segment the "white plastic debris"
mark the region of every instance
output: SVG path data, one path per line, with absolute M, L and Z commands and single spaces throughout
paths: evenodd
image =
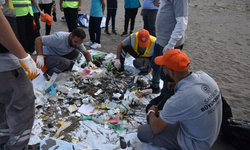
M 59 136 L 60 132 L 64 130 L 70 126 L 72 124 L 69 122 L 67 122 L 59 128 L 53 137 L 53 138 L 57 138 Z
M 104 90 L 100 89 L 93 95 L 98 95 L 102 93 L 103 91 Z
M 69 112 L 71 113 L 78 110 L 78 107 L 74 104 L 75 105 L 70 105 L 68 108 Z

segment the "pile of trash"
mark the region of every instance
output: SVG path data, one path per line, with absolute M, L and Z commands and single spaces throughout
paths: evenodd
M 141 76 L 126 70 L 121 72 L 117 71 L 113 66 L 114 54 L 96 54 L 91 53 L 93 61 L 97 68 L 87 65 L 85 59 L 80 54 L 72 71 L 65 72 L 58 74 L 54 73 L 48 82 L 41 86 L 41 83 L 34 81 L 34 92 L 37 99 L 35 100 L 36 114 L 30 144 L 42 143 L 44 139 L 52 138 L 72 143 L 76 145 L 80 149 L 116 149 L 130 147 L 132 148 L 136 141 L 129 141 L 136 138 L 136 133 L 138 126 L 146 123 L 145 105 L 155 96 L 150 89 L 146 89 L 150 83 L 149 77 Z M 40 74 L 39 79 L 44 78 Z M 125 138 L 133 135 L 132 138 Z M 38 89 L 35 84 L 39 84 Z

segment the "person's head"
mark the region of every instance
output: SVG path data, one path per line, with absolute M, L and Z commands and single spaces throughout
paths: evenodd
M 138 43 L 141 48 L 145 48 L 149 46 L 150 44 L 150 35 L 148 31 L 144 29 L 143 29 L 139 31 L 138 34 Z
M 71 33 L 69 37 L 69 45 L 72 47 L 77 47 L 83 42 L 86 37 L 86 33 L 85 35 L 84 29 L 83 31 L 81 28 L 78 28 L 74 29 Z
M 188 69 L 190 66 L 190 61 L 187 55 L 180 50 L 178 49 L 170 49 L 165 55 L 156 57 L 155 60 L 154 60 L 157 65 L 162 65 L 162 67 L 168 81 L 171 82 L 171 80 L 177 82 L 179 82 L 175 80 L 180 80 L 188 75 L 189 75 L 189 73 Z

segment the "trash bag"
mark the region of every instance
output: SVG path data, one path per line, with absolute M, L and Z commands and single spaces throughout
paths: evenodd
M 229 118 L 226 125 L 225 123 L 222 129 L 222 138 L 224 142 L 232 146 L 238 150 L 250 150 L 250 121 L 246 121 L 232 118 Z

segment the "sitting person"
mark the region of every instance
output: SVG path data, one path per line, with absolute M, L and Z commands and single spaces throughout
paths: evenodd
M 152 143 L 158 146 L 168 149 L 185 149 L 209 150 L 217 139 L 219 133 L 222 120 L 222 105 L 221 94 L 218 86 L 212 78 L 203 71 L 198 71 L 194 73 L 188 71 L 189 66 L 190 68 L 190 61 L 187 55 L 178 49 L 170 49 L 165 55 L 156 57 L 154 61 L 157 64 L 162 66 L 165 75 L 168 81 L 173 80 L 174 82 L 170 83 L 168 88 L 174 88 L 174 95 L 168 99 L 158 117 L 156 118 L 158 109 L 156 106 L 152 106 L 149 110 L 147 114 L 149 117 L 149 124 L 139 126 L 138 131 L 138 138 L 143 142 Z
M 59 73 L 65 71 L 71 71 L 76 60 L 80 52 L 81 51 L 89 65 L 93 67 L 95 67 L 96 66 L 92 63 L 92 59 L 90 54 L 86 49 L 83 44 L 83 42 L 86 36 L 85 32 L 81 29 L 79 28 L 75 28 L 71 33 L 67 32 L 57 32 L 51 35 L 41 36 L 37 38 L 36 37 L 35 45 L 37 53 L 37 61 L 36 63 L 38 68 L 43 68 L 45 62 L 45 65 L 47 69 L 45 73 L 44 72 L 44 77 L 48 80 L 49 78 L 54 72 Z M 44 57 L 43 55 L 45 55 L 45 59 Z
M 121 67 L 120 70 L 124 70 L 124 63 L 127 53 L 128 53 L 136 59 L 133 61 L 133 65 L 142 72 L 138 73 L 141 75 L 145 75 L 149 73 L 151 70 L 150 62 L 152 57 L 155 43 L 156 38 L 150 35 L 148 31 L 144 29 L 143 29 L 138 32 L 134 33 L 129 36 L 123 41 L 118 45 L 117 50 L 117 54 L 115 64 L 115 66 L 118 70 L 120 66 Z

